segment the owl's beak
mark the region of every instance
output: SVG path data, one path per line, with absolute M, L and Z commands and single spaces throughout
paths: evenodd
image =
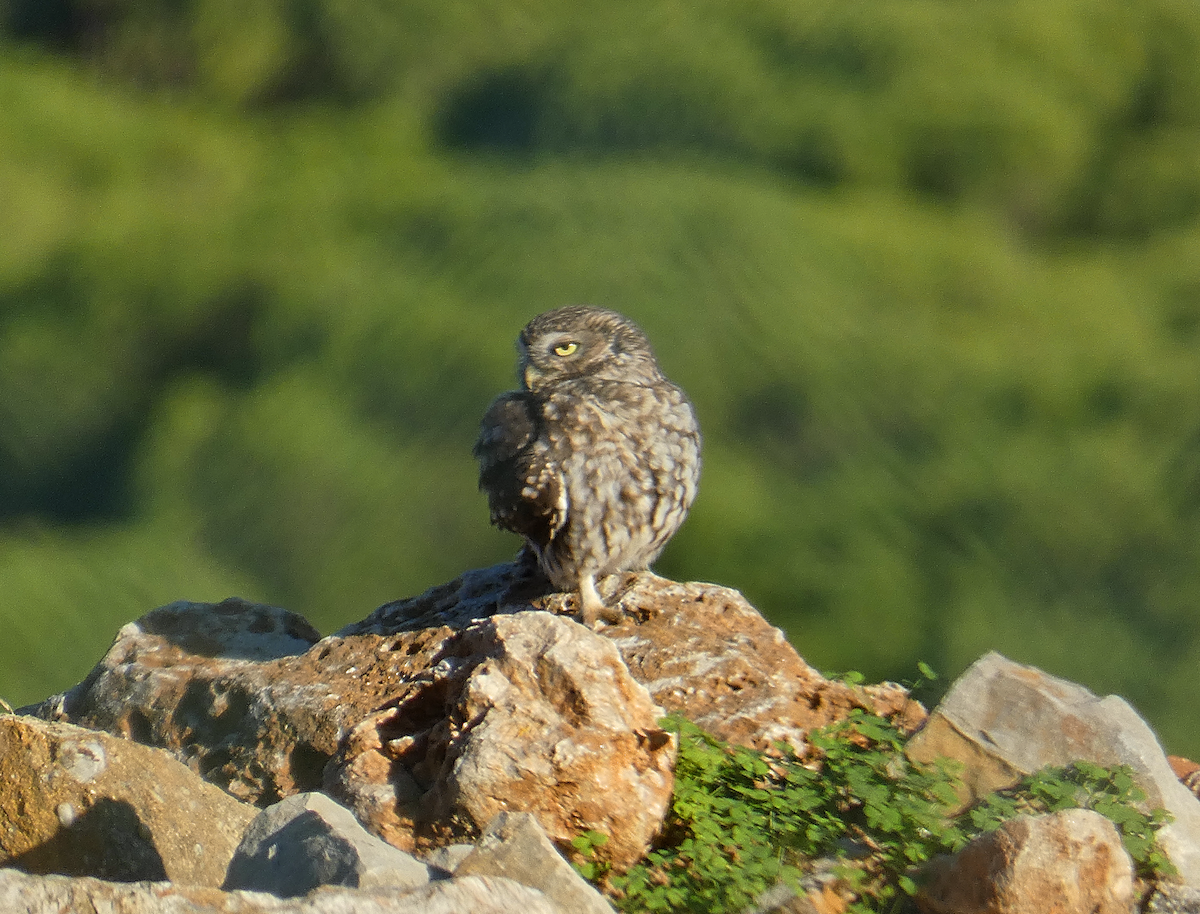
M 533 364 L 527 364 L 524 369 L 523 374 L 523 381 L 527 390 L 532 390 L 537 382 L 542 378 L 542 374 Z

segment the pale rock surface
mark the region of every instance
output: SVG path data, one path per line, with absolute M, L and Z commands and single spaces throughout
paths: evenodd
M 112 912 L 116 914 L 568 914 L 535 890 L 504 878 L 472 877 L 444 880 L 401 895 L 393 889 L 320 888 L 302 898 L 284 899 L 262 893 L 182 886 L 161 882 L 117 883 L 87 877 L 33 876 L 9 869 L 0 869 L 0 911 L 27 914 L 63 914 L 67 912 Z
M 229 866 L 223 888 L 268 892 L 283 897 L 300 896 L 319 886 L 379 887 L 387 886 L 406 891 L 430 882 L 429 867 L 363 829 L 350 811 L 319 792 L 295 794 L 260 812 L 247 828 Z
M 475 845 L 468 843 L 454 843 L 435 848 L 423 858 L 430 867 L 446 875 L 453 874 L 460 863 L 475 850 Z
M 590 828 L 624 835 L 609 846 L 617 866 L 638 856 L 670 790 L 670 741 L 656 725 L 654 706 L 683 713 L 728 740 L 762 746 L 784 739 L 803 752 L 807 730 L 841 719 L 854 707 L 870 708 L 910 728 L 924 719 L 923 709 L 898 686 L 859 688 L 821 678 L 737 592 L 710 584 L 677 584 L 647 573 L 612 576 L 600 585 L 607 599 L 623 608 L 625 620 L 596 634 L 563 617 L 574 612 L 570 597 L 549 593 L 533 568 L 514 562 L 470 572 L 421 596 L 382 607 L 365 620 L 323 640 L 299 615 L 234 599 L 219 604 L 173 603 L 123 627 L 112 647 L 83 683 L 26 711 L 46 719 L 70 722 L 170 750 L 196 772 L 241 799 L 264 807 L 295 793 L 325 789 L 347 803 L 367 829 L 406 851 L 473 836 L 499 811 L 533 811 L 556 843 Z M 540 733 L 551 719 L 565 727 L 554 737 Z M 458 829 L 430 830 L 450 816 Z
M 399 704 L 362 722 L 329 768 L 329 788 L 380 834 L 397 837 L 422 822 L 433 823 L 439 844 L 460 834 L 476 834 L 498 814 L 509 810 L 533 813 L 550 838 L 564 846 L 581 831 L 595 828 L 611 837 L 600 853 L 620 871 L 642 857 L 666 812 L 673 784 L 674 740 L 656 724 L 661 714 L 643 687 L 631 678 L 612 642 L 576 623 L 544 612 L 525 612 L 477 621 L 446 642 L 436 663 Z M 415 783 L 420 788 L 419 807 L 406 806 Z M 459 822 L 457 834 L 442 823 Z M 403 785 L 391 796 L 388 786 Z M 397 765 L 407 774 L 398 780 Z
M 147 664 L 152 653 L 166 649 L 167 654 L 159 663 L 169 663 L 175 647 L 181 655 L 253 661 L 261 661 L 303 654 L 320 638 L 319 632 L 301 616 L 278 607 L 252 603 L 238 598 L 230 598 L 218 604 L 179 601 L 151 611 L 132 624 L 143 633 L 160 637 L 160 642 L 150 642 L 150 649 L 136 658 Z
M 932 861 L 918 896 L 919 907 L 930 914 L 1133 914 L 1135 903 L 1133 866 L 1113 823 L 1099 814 L 1088 810 L 1074 809 L 1036 817 L 1020 816 L 1005 823 L 996 830 L 978 838 L 954 856 Z
M 931 716 L 926 726 L 908 742 L 908 755 L 921 762 L 941 756 L 964 762 L 965 801 L 976 799 L 1049 765 L 1062 766 L 1084 759 L 1104 766 L 1129 765 L 1146 796 L 1145 809 L 1166 808 L 1175 821 L 1158 832 L 1159 842 L 1186 883 L 1200 888 L 1200 801 L 1179 782 L 1152 730 L 1123 699 L 1115 696 L 1098 697 L 1084 687 L 1016 663 L 994 652 L 984 655 L 959 678 Z
M 612 914 L 613 909 L 598 891 L 581 877 L 552 844 L 532 813 L 499 813 L 488 825 L 473 851 L 464 858 L 454 870 L 457 877 L 468 875 L 505 877 L 539 890 L 564 910 L 576 914 Z
M 93 875 L 115 880 L 168 879 L 200 886 L 219 886 L 243 830 L 257 812 L 204 781 L 168 753 L 102 733 L 14 714 L 0 716 L 0 864 L 19 867 L 29 872 Z

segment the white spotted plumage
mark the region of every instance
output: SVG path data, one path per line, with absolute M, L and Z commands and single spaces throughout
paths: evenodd
M 571 305 L 537 316 L 523 329 L 518 340 L 521 389 L 499 395 L 486 412 L 474 451 L 480 462 L 480 488 L 488 494 L 493 524 L 523 535 L 553 587 L 578 593 L 581 617 L 591 625 L 599 615 L 610 616 L 596 592 L 595 581 L 609 574 L 647 568 L 680 526 L 695 497 L 700 473 L 700 434 L 693 407 L 684 393 L 664 377 L 645 334 L 627 318 L 605 309 Z

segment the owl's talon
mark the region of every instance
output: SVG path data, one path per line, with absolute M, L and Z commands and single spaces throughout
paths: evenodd
M 589 628 L 595 629 L 597 621 L 603 621 L 611 624 L 621 621 L 623 614 L 619 608 L 606 606 L 596 589 L 594 577 L 589 575 L 581 578 L 579 586 L 579 618 L 582 623 Z

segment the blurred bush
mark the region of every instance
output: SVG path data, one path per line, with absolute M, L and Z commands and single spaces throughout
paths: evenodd
M 517 542 L 488 528 L 469 450 L 487 400 L 513 383 L 513 337 L 531 314 L 573 300 L 613 305 L 645 325 L 669 374 L 693 395 L 707 437 L 701 498 L 658 570 L 742 588 L 816 665 L 904 678 L 922 658 L 951 676 L 988 648 L 1133 699 L 1178 751 L 1200 753 L 1187 698 L 1200 644 L 1200 12 L 1186 0 L 961 5 L 940 0 L 871 3 L 527 4 L 320 0 L 0 0 L 0 405 L 0 613 L 17 637 L 0 651 L 0 695 L 27 702 L 76 681 L 121 623 L 167 600 L 240 594 L 301 610 L 326 632 L 470 567 L 511 556 Z

